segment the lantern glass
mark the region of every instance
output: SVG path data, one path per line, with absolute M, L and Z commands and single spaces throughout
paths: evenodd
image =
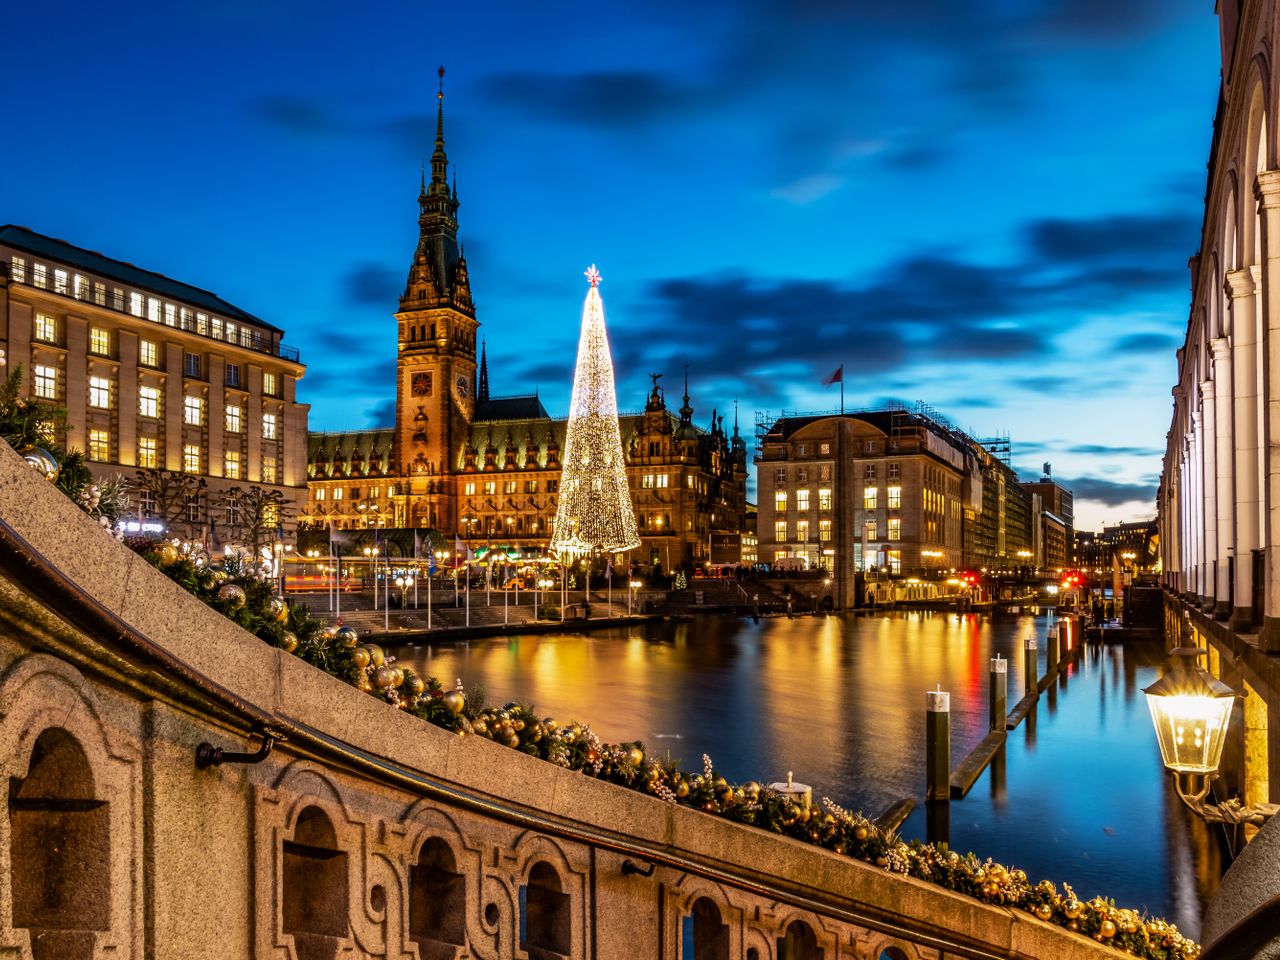
M 1154 690 L 1154 686 L 1147 691 L 1148 704 L 1155 727 L 1164 765 L 1175 772 L 1206 774 L 1216 771 L 1219 766 L 1227 727 L 1234 702 L 1234 696 L 1208 693 L 1172 693 Z

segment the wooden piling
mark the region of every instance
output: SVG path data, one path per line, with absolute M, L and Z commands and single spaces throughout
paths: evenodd
M 998 730 L 1002 732 L 1005 730 L 1007 701 L 1007 673 L 1008 661 L 998 655 L 995 659 L 989 660 L 989 730 L 994 731 Z
M 941 691 L 939 684 L 938 690 L 926 692 L 926 800 L 949 801 L 951 794 L 950 769 L 949 693 Z

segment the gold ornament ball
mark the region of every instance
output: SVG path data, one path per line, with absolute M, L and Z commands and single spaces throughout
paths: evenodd
M 461 713 L 465 706 L 465 696 L 457 690 L 452 690 L 445 693 L 442 698 L 445 705 L 453 715 L 457 715 Z
M 866 826 L 860 825 L 855 828 L 854 833 L 855 838 L 859 841 L 864 841 L 869 837 L 869 832 Z
M 506 744 L 509 748 L 516 749 L 520 747 L 520 740 L 517 734 L 513 733 L 506 739 Z
M 1038 917 L 1043 920 L 1049 920 L 1052 916 L 1053 911 L 1051 905 L 1045 903 L 1041 903 L 1035 908 L 1035 912 Z
M 268 614 L 278 622 L 283 622 L 287 620 L 288 614 L 288 607 L 285 601 L 281 597 L 273 596 L 268 603 Z
M 299 641 L 295 633 L 288 631 L 284 631 L 281 645 L 288 653 L 292 653 L 297 649 Z
M 416 697 L 421 695 L 425 687 L 424 680 L 415 674 L 405 678 L 404 684 L 404 688 L 407 694 L 412 697 Z
M 1117 930 L 1115 923 L 1108 919 L 1102 921 L 1099 931 L 1102 937 L 1108 939 L 1113 937 Z
M 406 674 L 403 668 L 397 667 L 392 668 L 394 676 L 393 685 L 397 688 L 401 688 L 405 682 Z
M 385 666 L 379 666 L 375 672 L 373 679 L 374 685 L 380 689 L 385 689 L 394 685 L 395 673 L 392 668 Z
M 335 637 L 340 643 L 349 648 L 353 648 L 359 643 L 359 637 L 357 631 L 353 628 L 349 626 L 342 626 L 336 630 Z
M 167 566 L 177 562 L 180 558 L 180 554 L 176 546 L 171 543 L 165 542 L 158 548 L 158 557 L 162 566 Z
M 687 781 L 681 778 L 675 789 L 675 795 L 679 798 L 684 798 L 688 796 L 690 791 L 689 785 Z
M 52 481 L 56 479 L 59 471 L 59 464 L 55 457 L 48 451 L 40 447 L 32 447 L 23 453 L 24 460 L 47 480 Z
M 627 752 L 627 758 L 630 764 L 634 767 L 639 767 L 644 759 L 644 752 L 638 747 L 632 746 Z
M 238 610 L 244 606 L 246 598 L 245 590 L 237 584 L 231 583 L 221 585 L 217 595 L 219 599 L 224 601 L 234 610 Z
M 385 655 L 381 647 L 375 644 L 367 644 L 366 648 L 369 654 L 371 664 L 375 667 L 382 667 L 385 661 Z
M 472 722 L 472 731 L 478 735 L 487 735 L 489 731 L 487 723 L 483 718 L 480 718 Z
M 742 788 L 745 798 L 753 803 L 760 798 L 761 786 L 758 782 L 752 780 L 745 783 Z
M 1069 919 L 1077 919 L 1083 914 L 1083 904 L 1077 900 L 1069 900 L 1063 906 L 1064 915 Z
M 364 646 L 359 646 L 352 653 L 352 658 L 357 667 L 363 670 L 370 664 L 371 660 L 370 652 L 368 648 Z

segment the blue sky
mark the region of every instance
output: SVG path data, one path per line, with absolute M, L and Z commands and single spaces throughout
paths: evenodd
M 1030 478 L 1045 460 L 1074 488 L 1082 527 L 1151 515 L 1188 297 L 1187 259 L 1197 246 L 1218 67 L 1217 23 L 1204 0 L 923 0 L 903 5 L 850 0 L 513 4 L 347 4 L 235 0 L 217 4 L 23 5 L 5 15 L 12 44 L 0 66 L 9 103 L 0 222 L 14 222 L 208 288 L 282 328 L 310 366 L 299 395 L 312 405 L 312 429 L 352 429 L 386 421 L 393 392 L 394 313 L 415 243 L 419 168 L 434 139 L 436 66 L 445 64 L 446 139 L 462 202 L 459 217 L 496 395 L 538 390 L 555 416 L 566 411 L 588 263 L 600 264 L 623 409 L 639 409 L 650 370 L 676 395 L 687 362 L 698 422 L 739 402 L 745 431 L 758 411 L 830 409 L 839 395 L 819 382 L 843 362 L 848 406 L 922 400 L 978 436 L 1010 435 L 1016 467 Z

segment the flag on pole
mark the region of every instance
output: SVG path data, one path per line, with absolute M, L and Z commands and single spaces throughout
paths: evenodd
M 827 386 L 838 383 L 843 384 L 843 363 L 829 376 L 822 381 L 823 386 Z
M 611 581 L 613 574 L 613 569 L 611 559 L 606 560 L 606 565 L 604 575 L 607 580 Z
M 433 577 L 437 570 L 435 555 L 433 551 L 428 551 L 428 571 L 429 577 Z

